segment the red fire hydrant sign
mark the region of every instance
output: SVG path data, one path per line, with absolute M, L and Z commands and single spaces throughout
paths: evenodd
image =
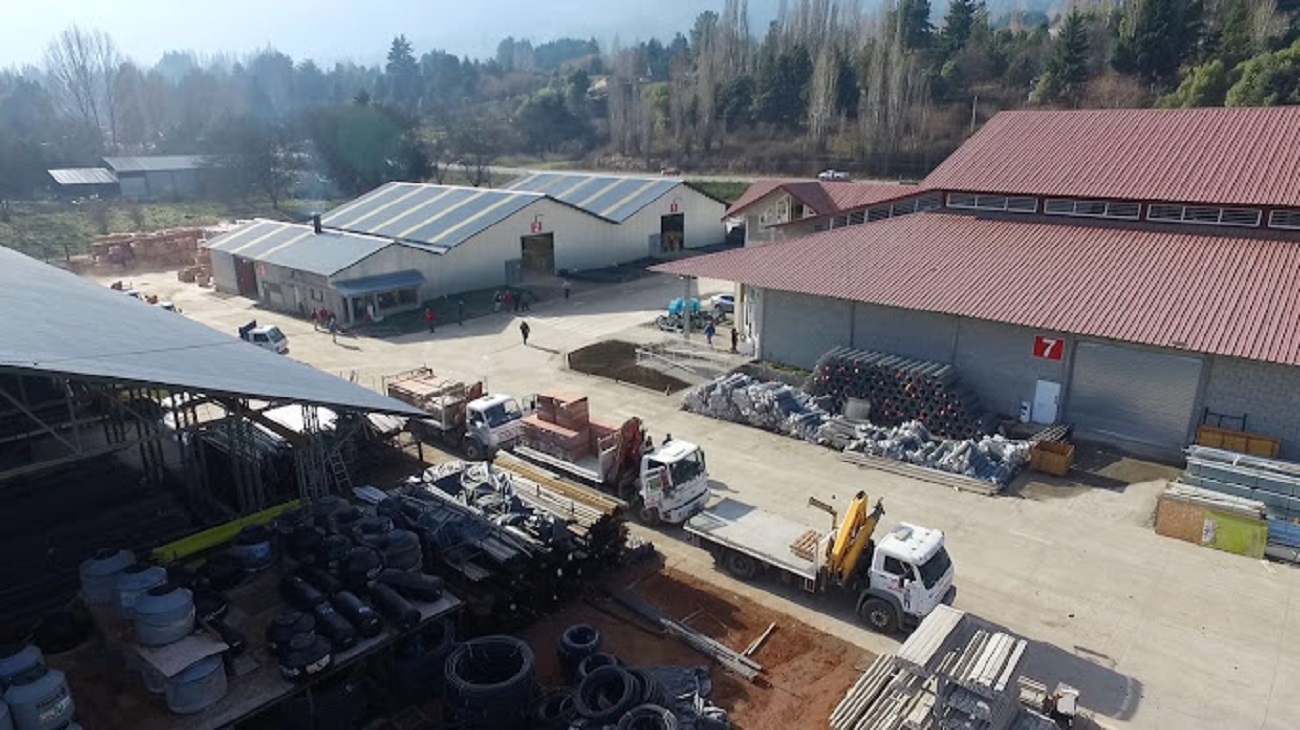
M 1051 361 L 1063 361 L 1065 343 L 1064 339 L 1049 337 L 1039 335 L 1034 338 L 1033 353 L 1034 357 Z

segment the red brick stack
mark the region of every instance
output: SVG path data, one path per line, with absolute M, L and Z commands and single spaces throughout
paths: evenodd
M 523 443 L 533 449 L 552 456 L 576 463 L 597 455 L 597 444 L 615 433 L 619 429 L 591 420 L 588 398 L 556 393 L 538 395 L 536 412 L 524 419 Z

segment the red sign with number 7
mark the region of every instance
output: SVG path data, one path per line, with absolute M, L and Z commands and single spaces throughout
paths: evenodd
M 1035 358 L 1043 359 L 1053 361 L 1063 361 L 1065 341 L 1060 338 L 1047 337 L 1039 335 L 1035 336 L 1033 354 Z

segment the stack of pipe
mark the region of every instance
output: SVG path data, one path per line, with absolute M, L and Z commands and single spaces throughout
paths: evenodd
M 921 421 L 932 431 L 948 438 L 959 439 L 977 438 L 987 432 L 990 420 L 975 394 L 960 384 L 956 370 L 949 365 L 875 352 L 834 348 L 820 358 L 806 386 L 812 397 L 829 397 L 832 412 L 841 413 L 849 398 L 863 399 L 870 404 L 870 421 L 884 425 L 895 425 L 908 421 Z
M 439 566 L 439 571 L 459 586 L 458 590 L 495 628 L 504 625 L 522 626 L 544 612 L 581 593 L 587 583 L 608 566 L 620 563 L 626 546 L 626 529 L 621 517 L 537 488 L 517 488 L 514 475 L 481 463 L 449 462 L 431 468 L 396 492 L 395 506 L 387 510 L 397 525 L 420 534 L 427 561 Z
M 969 438 L 947 439 L 935 434 L 922 422 L 914 419 L 892 426 L 880 425 L 872 421 L 859 421 L 831 414 L 835 397 L 829 394 L 811 395 L 783 383 L 759 381 L 747 375 L 737 373 L 723 376 L 689 391 L 682 402 L 685 410 L 723 420 L 743 423 L 826 446 L 832 449 L 888 458 L 1004 486 L 1028 463 L 1030 442 L 1009 440 L 999 435 L 987 436 L 979 429 Z

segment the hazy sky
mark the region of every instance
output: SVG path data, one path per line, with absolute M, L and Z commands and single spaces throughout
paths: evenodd
M 498 41 L 507 36 L 543 41 L 561 36 L 594 37 L 604 45 L 617 35 L 623 43 L 655 36 L 666 39 L 675 32 L 688 30 L 697 14 L 706 10 L 722 11 L 723 0 L 0 0 L 0 67 L 41 63 L 47 44 L 58 33 L 72 23 L 109 32 L 123 52 L 145 66 L 153 64 L 166 50 L 194 50 L 204 54 L 226 52 L 239 56 L 271 45 L 297 59 L 380 61 L 394 35 L 405 33 L 415 46 L 416 56 L 433 48 L 480 57 L 492 54 Z M 751 29 L 757 34 L 775 16 L 780 0 L 750 0 Z

